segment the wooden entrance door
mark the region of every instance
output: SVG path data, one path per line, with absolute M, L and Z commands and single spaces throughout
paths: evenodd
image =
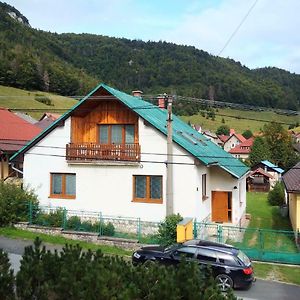
M 230 192 L 212 191 L 212 221 L 215 222 L 231 222 L 231 194 Z

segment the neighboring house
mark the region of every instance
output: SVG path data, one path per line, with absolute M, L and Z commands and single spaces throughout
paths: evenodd
M 96 211 L 106 215 L 137 217 L 147 221 L 162 221 L 166 215 L 167 192 L 166 188 L 167 174 L 167 111 L 145 101 L 140 97 L 134 97 L 103 84 L 100 84 L 69 111 L 56 121 L 29 144 L 12 157 L 13 162 L 24 154 L 24 184 L 34 188 L 42 205 L 61 206 L 68 209 Z M 173 164 L 173 213 L 179 213 L 185 217 L 192 217 L 201 220 L 238 224 L 243 222 L 246 205 L 246 177 L 248 169 L 243 163 L 236 159 L 175 116 L 173 114 Z
M 299 236 L 300 228 L 300 162 L 299 162 L 283 175 L 283 180 L 285 187 L 287 195 L 287 199 L 289 208 L 289 215 L 292 226 L 294 231 L 297 236 Z M 297 243 L 300 243 L 299 239 Z
M 221 147 L 223 146 L 223 143 L 215 133 L 208 130 L 204 130 L 202 133 L 202 134 L 213 142 Z
M 273 176 L 267 172 L 266 172 L 261 168 L 257 168 L 249 173 L 247 177 L 247 190 L 251 192 L 269 192 L 271 186 L 270 181 L 272 182 L 273 178 Z
M 246 141 L 246 139 L 242 136 L 244 135 L 233 133 L 234 134 L 230 135 L 224 143 L 223 148 L 226 152 L 228 152 L 232 149 L 236 147 L 238 145 Z
M 8 109 L 4 108 L 0 108 L 0 180 L 4 180 L 10 176 L 15 175 L 15 171 L 12 166 L 9 165 L 9 158 L 19 150 L 41 131 L 38 127 L 26 121 L 12 112 Z M 22 170 L 22 164 L 23 160 L 21 155 L 15 163 L 15 167 Z
M 14 112 L 14 114 L 15 114 L 19 117 L 32 124 L 34 124 L 38 121 L 26 113 L 20 112 Z
M 233 148 L 229 150 L 229 154 L 230 153 L 236 158 L 244 160 L 248 159 L 252 148 L 254 139 L 253 138 L 249 138 L 237 145 Z
M 264 170 L 265 172 L 269 173 L 272 177 L 271 179 L 271 176 L 269 180 L 270 184 L 270 189 L 272 189 L 276 183 L 277 181 L 281 180 L 281 175 L 283 174 L 284 170 L 270 162 L 266 160 L 262 161 L 250 169 L 253 171 L 254 171 L 260 168 Z
M 43 130 L 48 127 L 61 116 L 61 115 L 53 113 L 44 113 L 43 115 L 38 122 L 37 122 L 34 124 Z

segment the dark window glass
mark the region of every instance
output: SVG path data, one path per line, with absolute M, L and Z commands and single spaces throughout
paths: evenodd
M 200 261 L 212 262 L 216 262 L 216 256 L 215 252 L 211 250 L 205 249 L 200 248 L 197 253 L 197 259 L 202 260 Z
M 130 144 L 130 143 L 134 143 L 134 125 L 125 125 L 125 143 Z
M 194 258 L 194 256 L 196 252 L 196 248 L 190 247 L 182 247 L 184 248 L 177 249 L 174 253 L 175 256 L 183 256 L 189 258 Z
M 107 144 L 109 143 L 108 138 L 109 135 L 108 134 L 109 126 L 107 125 L 101 125 L 100 128 L 99 133 L 100 135 L 100 139 L 99 137 L 100 144 Z
M 135 197 L 138 198 L 146 198 L 146 176 L 136 176 L 135 179 Z
M 58 194 L 56 195 L 62 194 L 62 174 L 52 174 L 52 194 Z
M 150 179 L 150 198 L 153 199 L 160 199 L 161 197 L 162 191 L 162 187 L 161 176 L 151 176 Z
M 220 253 L 218 253 L 218 258 L 220 263 L 222 263 L 226 265 L 233 265 L 231 266 L 237 265 L 237 263 L 234 257 L 234 256 L 226 254 Z
M 122 131 L 123 125 L 112 125 L 111 132 L 111 143 L 116 144 L 121 144 L 122 142 Z

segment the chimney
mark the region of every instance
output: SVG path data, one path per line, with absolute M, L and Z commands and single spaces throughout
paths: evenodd
M 158 103 L 158 107 L 162 109 L 166 108 L 165 107 L 166 94 L 161 94 L 157 96 Z
M 132 90 L 132 95 L 135 97 L 140 97 L 141 99 L 143 92 L 139 90 L 134 90 L 133 92 Z

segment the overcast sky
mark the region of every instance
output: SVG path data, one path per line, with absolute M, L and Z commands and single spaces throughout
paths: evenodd
M 156 41 L 163 40 L 180 44 L 191 45 L 215 55 L 219 54 L 222 49 L 256 1 L 252 0 L 1 0 L 13 5 L 28 18 L 32 27 L 54 32 L 92 33 L 116 37 Z M 232 58 L 251 68 L 270 66 L 275 66 L 300 74 L 300 17 L 300 0 L 258 0 L 245 21 L 220 56 Z

